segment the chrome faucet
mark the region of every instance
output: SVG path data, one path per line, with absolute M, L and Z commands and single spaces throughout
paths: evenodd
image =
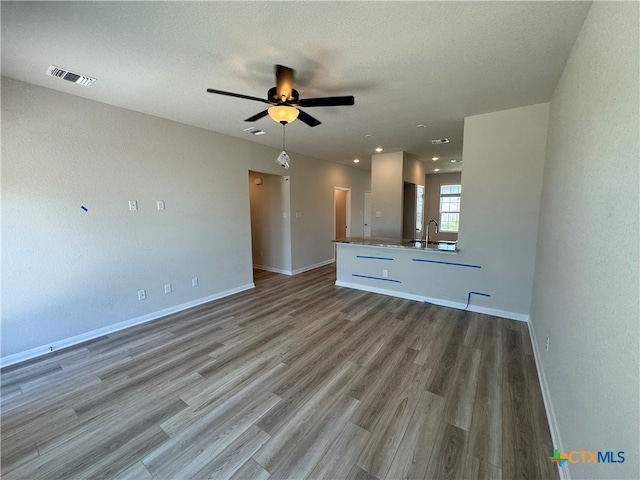
M 426 245 L 430 244 L 429 243 L 429 225 L 432 223 L 436 224 L 435 225 L 435 232 L 437 235 L 438 231 L 438 225 L 437 221 L 432 219 L 427 223 L 425 231 L 426 231 L 426 239 L 425 237 Z

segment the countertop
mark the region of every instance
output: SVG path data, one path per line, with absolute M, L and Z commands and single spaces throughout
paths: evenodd
M 458 252 L 457 246 L 457 242 L 430 242 L 428 243 L 424 240 L 372 237 L 350 237 L 340 239 L 332 240 L 336 243 L 359 245 L 381 247 L 399 248 L 426 251 L 433 251 L 454 253 Z

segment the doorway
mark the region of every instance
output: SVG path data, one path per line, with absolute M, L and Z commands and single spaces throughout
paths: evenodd
M 281 176 L 258 172 L 249 171 L 249 197 L 251 229 L 252 261 L 254 270 L 261 270 L 288 275 L 292 275 L 291 258 L 291 241 L 289 176 Z
M 334 187 L 334 239 L 346 238 L 351 236 L 351 189 L 342 187 Z
M 416 184 L 405 182 L 403 186 L 403 210 L 402 237 L 408 239 L 412 239 L 416 238 Z

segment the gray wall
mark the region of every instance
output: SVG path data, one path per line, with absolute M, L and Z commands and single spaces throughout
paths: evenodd
M 371 180 L 372 204 L 372 237 L 381 237 L 400 238 L 402 234 L 403 172 L 403 151 L 384 154 L 372 155 Z M 377 217 L 377 212 L 381 212 L 381 216 Z
M 38 87 L 2 77 L 2 353 L 5 357 L 71 339 L 121 324 L 252 286 L 252 267 L 248 170 L 281 175 L 284 170 L 274 162 L 280 150 Z M 368 172 L 291 153 L 291 210 L 302 215 L 291 220 L 291 268 L 295 271 L 333 260 L 333 185 L 352 187 L 354 232 L 361 231 L 364 191 L 370 187 Z M 128 211 L 128 200 L 138 200 L 139 211 Z M 147 289 L 147 300 L 137 301 L 137 290 Z M 163 284 L 172 283 L 173 293 L 163 294 Z M 156 210 L 157 200 L 165 200 L 165 211 Z M 199 287 L 191 287 L 191 278 L 199 277 Z
M 491 302 L 499 305 L 502 310 L 522 313 L 527 316 L 530 310 L 543 172 L 549 104 L 540 104 L 465 118 L 464 133 L 461 212 L 458 247 L 481 265 L 486 279 L 485 289 L 492 295 Z
M 619 464 L 565 464 L 572 478 L 640 478 L 638 459 L 639 435 L 639 303 L 639 130 L 639 3 L 617 3 L 595 2 L 591 9 L 551 101 L 548 145 L 545 166 L 531 320 L 554 421 L 555 434 L 561 441 L 558 446 L 564 451 L 581 450 L 625 451 L 626 462 Z M 544 349 L 547 335 L 550 339 L 549 352 Z
M 403 151 L 402 175 L 403 181 L 419 185 L 424 185 L 425 177 L 425 164 L 416 156 Z

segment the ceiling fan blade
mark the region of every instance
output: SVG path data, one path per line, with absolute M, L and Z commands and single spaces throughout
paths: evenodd
M 267 109 L 251 117 L 244 120 L 246 122 L 253 122 L 258 120 L 268 115 L 268 109 Z
M 285 102 L 292 100 L 294 78 L 295 72 L 294 70 L 288 67 L 280 65 L 276 65 L 276 92 L 278 101 Z
M 270 103 L 269 101 L 261 98 L 250 96 L 235 93 L 218 90 L 212 89 L 207 89 L 207 92 L 210 93 L 245 99 L 250 100 L 258 101 L 264 103 Z
M 311 98 L 303 99 L 299 101 L 299 106 L 304 107 L 315 107 L 338 106 L 349 106 L 355 104 L 355 100 L 353 96 L 340 96 L 338 97 L 331 97 Z
M 321 123 L 320 121 L 310 115 L 299 109 L 298 108 L 299 114 L 298 119 L 302 121 L 304 123 L 311 127 L 314 127 L 320 125 Z

